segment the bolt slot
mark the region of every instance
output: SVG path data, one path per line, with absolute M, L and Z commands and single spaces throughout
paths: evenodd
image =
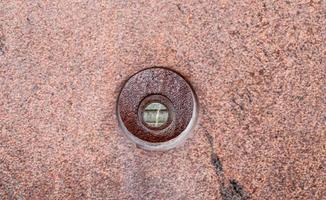
M 150 127 L 158 128 L 164 125 L 168 121 L 169 113 L 169 112 L 166 106 L 158 102 L 154 102 L 149 104 L 145 107 L 145 108 L 143 112 L 143 121 Z
M 153 134 L 160 134 L 159 130 L 160 131 L 168 127 L 172 122 L 174 118 L 174 110 L 172 102 L 166 97 L 161 95 L 157 95 L 153 94 L 155 95 L 150 95 L 144 98 L 141 102 L 138 109 L 138 118 L 142 125 L 147 129 Z

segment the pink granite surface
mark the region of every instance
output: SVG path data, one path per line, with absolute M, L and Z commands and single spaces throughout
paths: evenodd
M 326 0 L 278 1 L 240 1 L 232 0 L 210 1 L 182 1 L 146 0 L 132 1 L 18 0 L 0 0 L 0 199 L 138 199 L 143 200 L 192 199 L 219 199 L 223 200 L 240 199 L 326 199 L 326 193 L 326 95 Z M 124 136 L 119 128 L 115 113 L 117 97 L 123 83 L 130 76 L 138 71 L 153 66 L 164 66 L 178 71 L 192 84 L 198 96 L 200 109 L 198 124 L 192 136 L 181 146 L 167 152 L 150 152 L 138 148 Z

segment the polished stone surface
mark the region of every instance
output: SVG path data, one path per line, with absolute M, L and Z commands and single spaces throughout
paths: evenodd
M 326 195 L 326 129 L 325 102 L 326 58 L 326 1 L 248 1 L 225 0 L 217 1 L 164 1 L 160 0 L 120 1 L 80 1 L 68 0 L 40 1 L 0 0 L 0 199 L 192 199 L 323 199 Z M 191 137 L 183 144 L 175 149 L 163 152 L 146 151 L 138 148 L 122 134 L 116 118 L 116 101 L 122 85 L 130 76 L 138 71 L 153 66 L 164 66 L 178 71 L 191 83 L 198 96 L 199 104 L 199 121 Z

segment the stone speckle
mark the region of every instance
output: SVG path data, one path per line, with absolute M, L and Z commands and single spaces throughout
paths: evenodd
M 0 24 L 4 47 L 0 60 L 0 199 L 175 199 L 208 200 L 249 197 L 253 199 L 322 199 L 326 196 L 325 149 L 326 99 L 325 95 L 326 65 L 325 55 L 326 43 L 326 1 L 281 1 L 223 0 L 219 1 L 203 0 L 164 1 L 160 0 L 117 1 L 74 1 L 70 0 L 32 1 L 5 0 L 0 2 Z M 177 71 L 189 81 L 198 95 L 199 107 L 199 122 L 191 137 L 181 146 L 165 152 L 151 152 L 140 149 L 123 136 L 116 118 L 116 103 L 120 89 L 128 78 L 140 70 L 154 66 L 164 66 Z M 223 172 L 220 176 L 215 170 L 221 171 L 221 165 Z

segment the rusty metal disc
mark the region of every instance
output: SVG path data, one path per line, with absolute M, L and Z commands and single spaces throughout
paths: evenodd
M 196 110 L 197 108 L 195 95 L 190 85 L 177 73 L 171 70 L 163 68 L 155 67 L 138 72 L 128 79 L 120 93 L 117 105 L 117 112 L 120 125 L 129 138 L 131 138 L 136 144 L 149 149 L 157 149 L 174 147 L 188 135 L 196 119 Z M 167 107 L 168 113 L 168 118 L 166 123 L 159 127 L 155 128 L 146 125 L 142 117 L 143 110 L 150 102 L 157 102 L 162 104 Z

